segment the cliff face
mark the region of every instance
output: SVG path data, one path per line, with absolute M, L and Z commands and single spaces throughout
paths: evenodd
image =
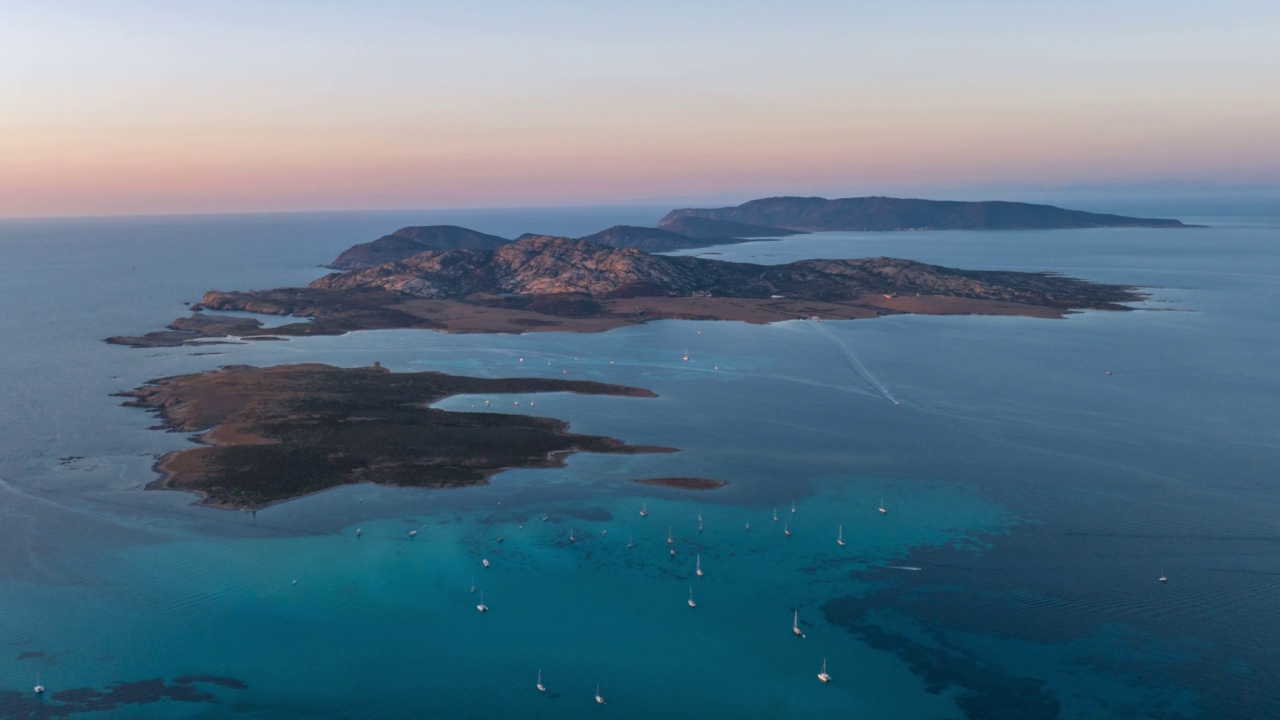
M 369 267 L 406 258 L 430 250 L 468 249 L 473 250 L 491 250 L 511 241 L 503 238 L 456 226 L 439 225 L 435 226 L 416 226 L 403 228 L 391 234 L 370 242 L 358 244 L 341 253 L 329 266 L 335 269 L 343 270 Z
M 1187 227 L 1177 220 L 1128 217 L 1071 210 L 1045 205 L 998 201 L 980 202 L 939 201 L 874 197 L 836 199 L 788 197 L 777 197 L 750 201 L 739 206 L 714 209 L 674 209 L 658 223 L 661 228 L 672 229 L 695 218 L 780 227 L 803 231 L 931 229 L 1041 229 L 1107 227 Z
M 310 284 L 312 291 L 382 291 L 429 299 L 462 299 L 475 294 L 509 294 L 531 296 L 579 293 L 600 297 L 687 295 L 699 291 L 722 297 L 765 298 L 778 294 L 794 299 L 844 301 L 875 293 L 924 294 L 1011 301 L 1055 307 L 1104 307 L 1138 297 L 1128 287 L 1101 285 L 1045 273 L 964 271 L 894 258 L 839 260 L 809 260 L 774 266 L 719 261 L 700 258 L 652 255 L 632 249 L 615 249 L 580 240 L 534 236 L 485 252 L 464 250 L 427 252 L 397 262 L 326 276 Z

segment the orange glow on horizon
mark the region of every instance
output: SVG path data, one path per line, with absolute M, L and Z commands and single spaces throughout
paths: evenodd
M 1166 9 L 1157 16 L 1113 7 L 1104 28 L 1087 7 L 963 8 L 940 2 L 927 12 L 823 10 L 821 27 L 799 12 L 736 6 L 733 19 L 706 8 L 680 8 L 682 23 L 653 8 L 597 10 L 559 3 L 497 15 L 462 6 L 431 10 L 391 3 L 384 14 L 338 8 L 257 8 L 232 3 L 218 8 L 23 10 L 20 23 L 0 26 L 0 71 L 9 71 L 0 101 L 0 217 L 195 212 L 595 204 L 690 196 L 843 195 L 914 187 L 1027 186 L 1175 181 L 1280 184 L 1280 93 L 1274 92 L 1280 20 L 1246 11 Z M 421 42 L 388 42 L 410 33 Z
M 654 131 L 570 138 L 552 137 L 528 141 L 514 135 L 455 137 L 444 140 L 261 134 L 185 138 L 177 134 L 125 134 L 108 143 L 54 137 L 45 143 L 0 138 L 0 216 L 438 207 L 565 205 L 634 201 L 643 198 L 725 194 L 770 195 L 833 189 L 994 183 L 1059 184 L 1082 182 L 1139 182 L 1162 178 L 1218 179 L 1254 175 L 1265 181 L 1277 162 L 1257 149 L 1275 143 L 1265 127 L 1245 128 L 1213 145 L 1194 141 L 1190 129 L 1165 127 L 1153 130 L 1113 128 L 1109 134 L 1080 133 L 1050 125 L 1015 131 L 968 126 L 930 127 L 923 121 L 892 133 L 880 127 L 846 133 L 827 127 L 794 136 L 755 128 L 720 134 L 688 132 L 685 137 L 664 137 Z

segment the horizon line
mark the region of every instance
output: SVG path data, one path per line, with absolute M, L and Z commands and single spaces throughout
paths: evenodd
M 23 221 L 139 219 L 321 214 L 400 213 L 425 212 L 459 212 L 569 210 L 624 208 L 666 208 L 699 207 L 693 203 L 731 207 L 755 200 L 782 197 L 836 199 L 875 197 L 933 201 L 984 202 L 1015 202 L 1044 205 L 1057 205 L 1066 209 L 1065 204 L 1103 200 L 1099 197 L 1070 198 L 1072 194 L 1083 192 L 1100 192 L 1125 188 L 1149 194 L 1122 199 L 1138 202 L 1188 200 L 1193 198 L 1175 196 L 1176 191 L 1194 194 L 1231 192 L 1252 193 L 1236 198 L 1243 201 L 1280 200 L 1280 185 L 1250 184 L 1239 186 L 1208 185 L 1160 188 L 1166 193 L 1150 194 L 1155 189 L 1148 184 L 1102 184 L 1076 184 L 1051 188 L 1024 187 L 1020 189 L 1006 188 L 1005 192 L 1012 194 L 1061 195 L 1061 199 L 1006 199 L 991 197 L 980 199 L 958 200 L 954 196 L 964 190 L 935 188 L 923 193 L 884 191 L 844 195 L 836 193 L 820 194 L 798 192 L 757 195 L 741 200 L 742 195 L 702 195 L 679 198 L 645 198 L 596 202 L 539 204 L 438 206 L 319 209 L 286 208 L 265 210 L 225 210 L 182 212 L 132 212 L 110 213 L 93 212 L 52 215 L 0 215 L 0 222 Z M 967 193 L 987 195 L 988 191 L 972 189 Z M 939 195 L 947 197 L 931 198 L 926 195 Z

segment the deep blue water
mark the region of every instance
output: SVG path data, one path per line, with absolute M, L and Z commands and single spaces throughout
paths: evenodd
M 662 322 L 595 335 L 449 336 L 419 330 L 144 351 L 104 345 L 102 337 L 157 329 L 205 291 L 306 283 L 343 248 L 410 223 L 449 222 L 509 236 L 526 231 L 579 235 L 617 222 L 653 223 L 662 209 L 623 209 L 382 213 L 0 222 L 0 374 L 0 718 L 49 716 L 67 689 L 115 690 L 91 717 L 572 717 L 598 712 L 617 717 L 856 717 L 895 718 L 1277 717 L 1280 470 L 1280 217 L 1211 217 L 1205 230 L 835 233 L 715 248 L 711 257 L 772 263 L 807 257 L 897 256 L 961 267 L 1059 271 L 1095 280 L 1150 286 L 1151 299 L 1134 312 L 1076 314 L 1064 319 L 928 317 L 765 325 Z M 273 364 L 300 360 L 501 376 L 571 377 L 643 385 L 658 399 L 539 396 L 446 399 L 442 407 L 540 413 L 569 420 L 576 431 L 681 448 L 671 455 L 574 456 L 565 469 L 505 472 L 487 486 L 443 492 L 354 485 L 248 514 L 195 508 L 186 494 L 141 491 L 156 455 L 187 444 L 112 395 L 153 378 L 238 363 Z M 637 485 L 631 479 L 672 473 L 725 478 L 729 486 L 699 494 Z M 176 681 L 184 676 L 233 678 L 248 687 Z M 50 692 L 39 702 L 29 692 L 38 675 Z M 208 696 L 156 699 L 190 687 Z M 473 581 L 491 612 L 477 613 Z M 815 679 L 824 657 L 833 682 Z M 806 638 L 790 633 L 796 610 Z M 539 668 L 549 693 L 532 688 Z M 609 704 L 594 705 L 596 682 Z

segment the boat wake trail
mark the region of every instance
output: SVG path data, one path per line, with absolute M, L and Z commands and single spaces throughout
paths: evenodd
M 820 323 L 814 323 L 843 353 L 849 360 L 851 365 L 858 374 L 887 399 L 896 405 L 900 405 L 899 401 L 890 393 L 888 389 L 873 376 L 863 364 L 852 349 L 827 327 Z

